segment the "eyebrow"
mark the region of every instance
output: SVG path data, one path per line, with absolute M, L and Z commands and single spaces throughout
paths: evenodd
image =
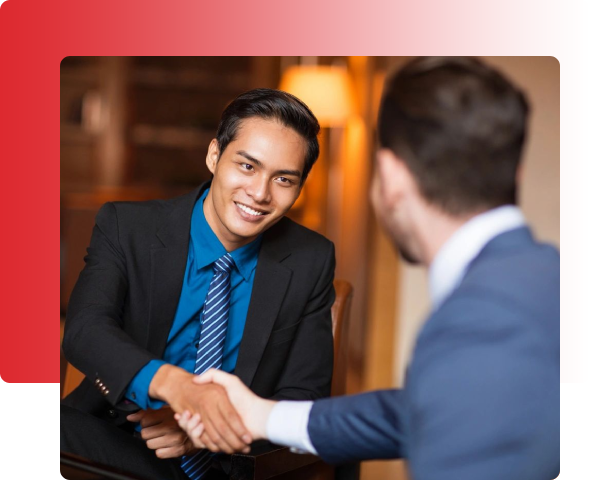
M 240 150 L 235 153 L 242 156 L 261 168 L 264 168 L 264 164 L 259 160 L 252 156 L 248 152 Z M 275 174 L 280 175 L 287 175 L 294 176 L 300 179 L 302 177 L 302 173 L 298 170 L 293 170 L 283 169 L 275 172 Z

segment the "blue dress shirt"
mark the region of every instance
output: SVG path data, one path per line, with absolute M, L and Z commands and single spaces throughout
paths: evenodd
M 207 189 L 196 203 L 192 213 L 190 238 L 187 261 L 182 289 L 174 320 L 168 337 L 167 344 L 162 360 L 152 360 L 142 368 L 127 387 L 126 398 L 134 402 L 141 408 L 159 408 L 165 403 L 150 398 L 148 394 L 149 385 L 157 370 L 166 363 L 173 364 L 193 373 L 196 359 L 201 328 L 202 311 L 209 285 L 213 277 L 213 263 L 227 252 L 206 221 L 203 210 L 203 203 L 209 191 Z M 231 285 L 229 319 L 224 347 L 222 369 L 230 373 L 234 371 L 242 338 L 251 296 L 262 234 L 256 240 L 230 253 L 236 265 L 231 275 Z

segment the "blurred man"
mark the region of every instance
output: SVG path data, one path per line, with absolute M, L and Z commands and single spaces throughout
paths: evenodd
M 108 203 L 99 210 L 84 268 L 69 301 L 63 348 L 67 359 L 87 376 L 80 386 L 63 401 L 61 412 L 61 449 L 151 479 L 203 478 L 213 458 L 209 451 L 195 451 L 173 417 L 174 411 L 198 412 L 209 429 L 203 444 L 212 452 L 247 451 L 251 439 L 221 386 L 193 384 L 193 375 L 214 367 L 237 374 L 259 396 L 277 399 L 316 399 L 329 395 L 333 360 L 330 308 L 333 302 L 334 248 L 331 242 L 284 217 L 298 197 L 308 174 L 318 156 L 318 122 L 309 109 L 294 96 L 276 90 L 258 89 L 239 96 L 224 110 L 216 137 L 210 144 L 206 161 L 214 179 L 188 195 L 165 201 Z
M 407 458 L 413 480 L 553 479 L 559 474 L 559 256 L 555 248 L 535 242 L 515 201 L 517 175 L 526 130 L 527 104 L 523 95 L 496 71 L 472 58 L 420 58 L 408 64 L 388 82 L 382 101 L 378 131 L 380 142 L 371 194 L 377 216 L 405 260 L 427 265 L 433 310 L 418 337 L 403 389 L 381 391 L 310 402 L 274 402 L 257 398 L 234 377 L 215 370 L 195 379 L 198 384 L 213 382 L 225 386 L 231 399 L 254 438 L 264 438 L 317 454 L 330 463 L 379 458 Z M 201 445 L 200 433 L 208 427 L 187 413 L 177 417 L 196 445 Z

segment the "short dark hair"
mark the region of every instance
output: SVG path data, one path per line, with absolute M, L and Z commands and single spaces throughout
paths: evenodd
M 413 175 L 424 198 L 450 214 L 457 215 L 516 202 L 516 171 L 519 163 L 526 134 L 528 107 L 525 95 L 498 72 L 477 59 L 464 57 L 422 57 L 411 61 L 387 81 L 381 103 L 378 133 L 381 146 L 390 149 L 406 164 Z
M 234 140 L 242 121 L 247 118 L 258 117 L 269 120 L 275 120 L 299 133 L 307 143 L 305 161 L 301 180 L 303 184 L 319 155 L 318 135 L 320 128 L 318 121 L 309 108 L 295 96 L 283 91 L 265 88 L 257 88 L 241 94 L 228 105 L 222 114 L 216 137 L 219 147 L 220 156 L 230 142 Z

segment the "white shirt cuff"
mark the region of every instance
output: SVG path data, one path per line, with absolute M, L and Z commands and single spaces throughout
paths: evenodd
M 274 443 L 291 447 L 297 453 L 312 453 L 318 455 L 310 440 L 307 428 L 310 412 L 313 405 L 313 401 L 280 401 L 273 407 L 267 421 L 266 428 L 267 438 Z

